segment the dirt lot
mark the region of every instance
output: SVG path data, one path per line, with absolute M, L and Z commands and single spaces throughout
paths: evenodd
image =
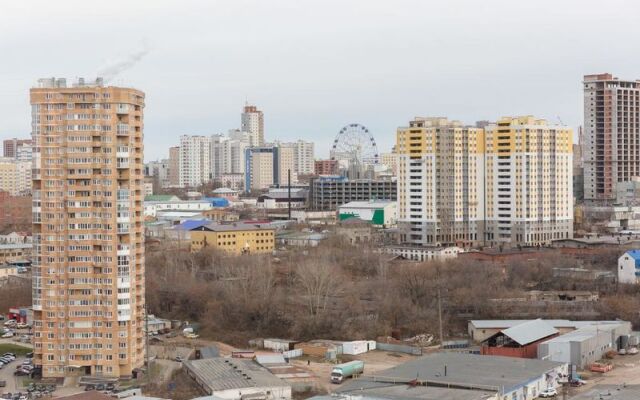
M 640 384 L 640 353 L 635 355 L 616 356 L 612 361 L 614 365 L 614 369 L 608 373 L 579 372 L 581 378 L 587 381 L 587 384 L 578 388 L 570 388 L 568 393 L 570 397 L 576 395 L 589 391 L 596 385 L 620 385 L 624 384 L 631 385 L 636 385 Z
M 390 368 L 414 358 L 416 356 L 405 354 L 382 351 L 372 351 L 356 356 L 346 356 L 340 361 L 344 362 L 354 360 L 361 360 L 365 362 L 364 374 L 373 374 L 379 371 Z M 337 389 L 342 385 L 332 384 L 329 380 L 330 372 L 335 364 L 310 358 L 304 358 L 290 360 L 292 364 L 308 370 L 314 375 L 313 379 L 317 387 L 329 392 Z

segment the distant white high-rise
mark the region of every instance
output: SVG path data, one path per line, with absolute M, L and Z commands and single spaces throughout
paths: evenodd
M 179 187 L 195 187 L 210 181 L 211 177 L 211 167 L 210 156 L 211 152 L 210 137 L 202 136 L 196 136 L 184 135 L 180 137 L 179 162 Z
M 213 179 L 218 178 L 222 175 L 227 174 L 243 174 L 245 171 L 244 156 L 245 158 L 245 149 L 250 146 L 250 135 L 246 132 L 235 130 L 230 130 L 227 137 L 220 134 L 211 136 L 211 174 Z
M 253 147 L 264 145 L 264 116 L 262 111 L 258 110 L 256 106 L 246 104 L 241 115 L 241 131 L 249 133 L 250 137 L 250 145 Z

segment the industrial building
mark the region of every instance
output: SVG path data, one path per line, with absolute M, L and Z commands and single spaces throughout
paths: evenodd
M 499 332 L 506 329 L 531 321 L 529 320 L 518 319 L 516 320 L 470 320 L 468 323 L 468 335 L 475 343 L 480 343 Z M 617 324 L 621 321 L 575 321 L 563 319 L 541 319 L 547 324 L 558 330 L 560 335 L 574 331 L 582 327 L 598 324 Z
M 186 371 L 206 393 L 220 399 L 235 400 L 245 399 L 250 397 L 271 400 L 291 400 L 291 386 L 275 376 L 267 370 L 251 360 L 232 358 L 214 358 L 184 361 L 183 365 Z
M 458 254 L 464 252 L 464 249 L 456 246 L 445 247 L 433 246 L 412 246 L 392 245 L 390 246 L 385 246 L 380 248 L 380 252 L 399 257 L 405 260 L 416 261 L 421 262 L 433 260 L 439 260 L 452 258 L 456 258 Z
M 375 200 L 368 201 L 354 201 L 338 206 L 338 219 L 342 221 L 354 218 L 370 223 L 375 226 L 388 228 L 396 225 L 397 217 L 397 202 L 393 201 Z
M 538 345 L 542 342 L 558 335 L 559 331 L 541 319 L 537 319 L 523 323 L 501 331 L 488 338 L 482 343 L 481 350 L 481 355 L 490 355 L 514 357 L 527 358 L 537 358 L 538 354 Z
M 497 400 L 508 399 L 530 400 L 536 398 L 540 392 L 550 387 L 558 387 L 560 379 L 568 374 L 568 365 L 564 363 L 533 359 L 517 359 L 510 357 L 486 356 L 464 353 L 445 352 L 427 355 L 374 374 L 367 374 L 365 366 L 365 376 L 350 381 L 338 390 L 338 394 L 354 394 L 381 399 L 459 399 L 468 400 L 491 399 Z
M 538 347 L 538 358 L 561 362 L 565 362 L 574 365 L 579 369 L 584 369 L 590 364 L 599 360 L 609 351 L 615 351 L 625 347 L 622 337 L 627 338 L 631 331 L 631 323 L 624 321 L 619 321 L 615 322 L 600 323 L 584 326 L 574 331 L 540 343 Z
M 205 248 L 225 251 L 234 254 L 247 254 L 268 253 L 274 251 L 275 239 L 275 228 L 271 225 L 267 223 L 263 224 L 258 224 L 238 222 L 230 224 L 212 224 L 199 226 L 190 230 L 191 246 L 191 252 L 197 252 Z
M 321 176 L 310 181 L 309 191 L 309 206 L 311 210 L 328 211 L 332 211 L 337 210 L 338 206 L 354 201 L 363 201 L 378 200 L 397 201 L 397 184 L 395 180 L 389 179 L 355 179 L 351 180 L 342 176 Z

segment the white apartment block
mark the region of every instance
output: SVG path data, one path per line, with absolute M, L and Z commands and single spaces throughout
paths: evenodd
M 398 129 L 396 147 L 397 151 L 399 222 L 402 243 L 421 246 L 446 245 L 475 245 L 482 239 L 484 220 L 484 188 L 483 184 L 484 136 L 482 129 L 465 126 L 456 121 L 450 121 L 445 118 L 415 118 L 409 125 Z
M 549 125 L 543 120 L 536 119 L 530 115 L 522 117 L 505 117 L 485 128 L 486 148 L 486 195 L 487 241 L 491 244 L 503 243 L 508 244 L 536 245 L 548 243 L 553 240 L 573 237 L 573 198 L 572 151 L 573 133 L 571 129 L 563 126 Z
M 32 175 L 31 177 L 32 161 L 19 161 L 13 158 L 0 158 L 0 190 L 7 192 L 14 196 L 31 193 L 32 181 L 31 183 Z
M 211 163 L 210 158 L 211 150 L 210 137 L 184 135 L 180 137 L 179 156 L 179 187 L 197 187 L 210 181 L 211 177 Z
M 570 238 L 573 234 L 572 130 L 567 127 L 548 125 L 545 121 L 526 116 L 500 119 L 497 123 L 481 128 L 463 126 L 458 122 L 440 118 L 417 118 L 404 128 L 399 128 L 397 133 L 399 225 L 402 243 L 413 245 L 490 245 L 505 244 L 510 246 L 544 244 L 556 239 Z
M 211 170 L 212 178 L 216 179 L 225 174 L 244 174 L 245 166 L 244 158 L 245 156 L 245 149 L 250 146 L 250 136 L 248 133 L 235 130 L 231 130 L 227 136 L 219 135 L 213 135 L 211 138 Z

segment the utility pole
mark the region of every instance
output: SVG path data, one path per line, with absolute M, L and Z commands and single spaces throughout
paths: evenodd
M 288 219 L 290 222 L 291 218 L 291 171 L 292 170 L 288 169 Z
M 443 333 L 442 312 L 442 307 L 441 302 L 442 296 L 441 298 L 440 282 L 438 282 L 437 285 L 437 297 L 438 307 L 439 329 L 439 336 L 441 348 L 442 348 L 443 342 Z
M 151 383 L 151 369 L 149 353 L 149 338 L 148 311 L 146 301 L 145 302 L 144 308 L 145 314 L 145 361 L 147 368 L 146 375 L 147 379 L 147 385 Z

